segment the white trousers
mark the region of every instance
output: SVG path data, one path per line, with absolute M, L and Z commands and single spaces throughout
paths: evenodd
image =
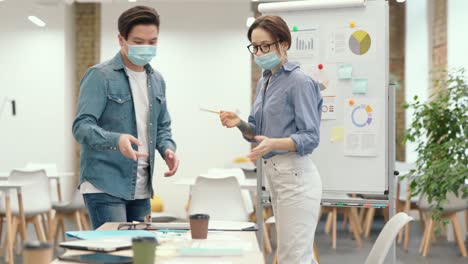
M 309 156 L 301 156 L 296 153 L 289 153 L 282 155 L 278 155 L 262 161 L 263 172 L 267 179 L 272 200 L 272 205 L 275 217 L 278 243 L 278 264 L 307 264 L 316 263 L 313 259 L 313 244 L 315 232 L 319 216 L 321 195 L 322 195 L 322 185 L 320 176 L 315 166 Z

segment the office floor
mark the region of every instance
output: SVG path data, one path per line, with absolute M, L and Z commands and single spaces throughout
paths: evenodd
M 343 229 L 341 223 L 340 219 L 338 219 L 337 242 L 337 250 L 331 249 L 331 237 L 324 232 L 324 227 L 325 223 L 324 219 L 319 223 L 316 234 L 316 239 L 318 250 L 320 257 L 320 264 L 335 264 L 339 263 L 354 264 L 363 264 L 370 250 L 384 223 L 383 219 L 376 218 L 372 229 L 371 238 L 368 240 L 363 240 L 363 245 L 361 249 L 356 249 L 354 241 L 348 231 Z M 468 264 L 468 259 L 461 257 L 455 243 L 446 241 L 445 237 L 441 237 L 436 242 L 431 245 L 429 256 L 425 258 L 418 255 L 419 244 L 421 237 L 421 230 L 419 222 L 413 222 L 411 232 L 411 238 L 408 252 L 402 251 L 401 246 L 397 246 L 397 264 L 414 264 L 418 263 L 429 264 Z M 32 226 L 28 226 L 28 236 L 32 239 L 36 238 Z M 22 257 L 19 255 L 15 255 L 15 263 L 22 263 Z M 67 223 L 67 230 L 71 230 L 75 228 L 74 224 Z M 55 257 L 63 253 L 63 249 L 56 249 Z M 0 256 L 0 264 L 5 263 L 4 259 Z M 268 258 L 268 263 L 271 263 L 272 253 Z M 468 240 L 464 242 L 468 246 Z M 3 243 L 3 237 L 1 241 Z

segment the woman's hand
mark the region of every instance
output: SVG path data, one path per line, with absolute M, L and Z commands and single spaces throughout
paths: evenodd
M 248 158 L 254 162 L 265 155 L 274 150 L 274 148 L 275 140 L 264 136 L 255 136 L 254 139 L 258 142 L 260 142 L 260 144 L 252 150 L 250 154 L 247 155 Z
M 233 112 L 220 111 L 219 117 L 222 124 L 224 126 L 228 128 L 232 128 L 237 126 L 239 125 L 241 121 L 237 114 Z

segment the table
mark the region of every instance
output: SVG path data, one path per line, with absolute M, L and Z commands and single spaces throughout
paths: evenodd
M 241 264 L 250 263 L 248 264 L 264 263 L 263 255 L 258 246 L 256 236 L 256 232 L 252 231 L 228 231 L 224 232 L 210 232 L 208 236 L 208 240 L 213 239 L 216 241 L 222 241 L 216 238 L 216 234 L 219 234 L 218 238 L 224 236 L 234 237 L 243 242 L 251 244 L 251 250 L 247 251 L 242 256 L 204 257 L 189 257 L 185 256 L 183 257 L 171 255 L 159 256 L 158 254 L 156 263 L 198 263 L 220 263 Z M 116 230 L 119 223 L 106 223 L 97 230 Z M 74 250 L 66 250 L 65 255 L 82 254 L 90 253 L 91 252 Z M 116 251 L 112 254 L 127 256 L 132 256 L 132 250 Z M 55 260 L 51 263 L 59 264 L 72 263 L 58 260 Z M 194 242 L 198 240 L 190 240 Z M 161 243 L 164 245 L 165 241 Z M 224 241 L 230 241 L 229 239 Z
M 15 189 L 17 193 L 19 208 L 19 214 L 21 219 L 20 232 L 23 241 L 27 241 L 26 222 L 23 205 L 22 196 L 22 184 L 14 183 L 10 183 L 7 181 L 2 181 L 0 184 L 0 189 L 5 195 L 5 202 L 6 224 L 6 238 L 8 245 L 7 244 L 8 250 L 8 260 L 11 264 L 14 262 L 13 253 L 13 236 L 16 234 L 12 234 L 12 214 L 11 209 L 10 190 Z

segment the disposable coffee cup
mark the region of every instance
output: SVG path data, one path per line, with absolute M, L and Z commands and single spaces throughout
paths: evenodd
M 158 243 L 156 238 L 154 237 L 137 237 L 132 239 L 133 260 L 133 264 L 154 264 L 155 262 L 155 255 L 157 243 Z
M 51 263 L 53 256 L 53 248 L 51 244 L 43 242 L 37 241 L 33 241 L 29 242 L 26 242 L 23 247 L 23 263 L 26 264 L 47 264 Z
M 208 231 L 209 215 L 207 214 L 192 214 L 194 215 L 190 215 L 189 220 L 190 218 L 190 227 L 192 239 L 206 239 L 207 237 Z

